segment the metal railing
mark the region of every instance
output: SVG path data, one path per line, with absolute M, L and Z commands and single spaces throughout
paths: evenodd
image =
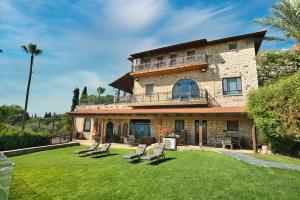
M 12 175 L 13 170 L 14 166 L 14 162 L 13 164 L 4 154 L 0 152 L 0 199 L 2 200 L 6 200 L 8 199 L 11 185 Z
M 197 54 L 189 56 L 180 57 L 172 58 L 168 59 L 158 60 L 154 62 L 146 62 L 138 64 L 133 64 L 132 69 L 133 72 L 148 71 L 149 71 L 166 68 L 177 67 L 185 66 L 189 65 L 198 64 L 207 64 L 207 55 L 204 53 L 200 54 Z
M 177 102 L 184 101 L 193 101 L 206 100 L 207 102 L 208 94 L 206 89 L 203 89 L 198 92 L 200 93 L 193 93 L 189 92 L 183 93 L 161 92 L 148 94 L 147 93 L 141 94 L 137 94 L 124 97 L 119 97 L 116 102 L 125 103 L 130 103 L 149 102 L 170 102 L 179 101 Z

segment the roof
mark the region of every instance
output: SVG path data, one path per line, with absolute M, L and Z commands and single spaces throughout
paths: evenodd
M 256 53 L 257 53 L 263 40 L 267 30 L 263 30 L 259 31 L 250 33 L 233 36 L 214 40 L 209 41 L 206 39 L 195 40 L 183 43 L 176 44 L 163 47 L 149 50 L 136 53 L 130 55 L 129 59 L 141 57 L 153 54 L 159 54 L 167 52 L 174 51 L 186 48 L 186 49 L 191 48 L 197 47 L 202 45 L 202 46 L 233 41 L 250 38 L 254 39 Z
M 217 113 L 215 114 L 228 113 L 246 113 L 246 111 L 245 107 L 215 107 L 211 108 L 153 108 L 149 109 L 145 108 L 135 108 L 105 109 L 100 108 L 98 109 L 84 109 L 68 113 L 71 115 L 103 115 L 112 115 L 133 114 L 212 114 Z
M 110 83 L 109 85 L 115 88 L 117 88 L 121 90 L 131 94 L 133 93 L 132 88 L 133 90 L 134 80 L 132 76 L 130 76 L 130 72 L 129 72 L 125 74 L 116 80 Z

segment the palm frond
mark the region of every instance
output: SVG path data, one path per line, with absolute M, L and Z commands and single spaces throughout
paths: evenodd
M 273 6 L 271 7 L 270 11 L 272 15 L 269 17 L 265 17 L 257 19 L 254 22 L 265 27 L 269 27 L 275 30 L 281 31 L 283 34 L 285 39 L 287 40 L 292 38 L 296 41 L 300 41 L 300 5 L 299 0 L 281 0 Z M 272 41 L 273 40 L 281 40 L 284 38 L 279 38 L 273 37 Z
M 43 50 L 37 49 L 36 50 L 33 54 L 36 56 L 37 56 L 43 53 Z
M 27 47 L 24 45 L 21 46 L 21 48 L 25 51 L 23 52 L 28 53 L 29 52 Z

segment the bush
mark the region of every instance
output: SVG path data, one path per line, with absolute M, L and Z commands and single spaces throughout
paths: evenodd
M 2 124 L 0 124 L 0 151 L 10 150 L 14 149 L 30 147 L 46 145 L 50 144 L 50 138 L 48 134 L 46 133 L 36 133 L 18 130 L 13 128 L 9 128 Z
M 296 138 L 300 138 L 300 119 L 299 115 L 300 105 L 300 71 L 294 75 L 280 79 L 274 84 L 267 85 L 251 93 L 250 93 L 247 105 L 250 117 L 253 118 L 258 130 L 258 138 L 262 140 L 261 142 L 270 144 L 272 152 L 290 154 L 293 148 L 292 141 Z

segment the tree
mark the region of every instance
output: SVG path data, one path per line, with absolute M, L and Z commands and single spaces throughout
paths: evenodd
M 264 83 L 266 82 L 270 83 L 273 82 L 282 77 L 293 74 L 298 70 L 300 69 L 300 55 L 295 53 L 295 52 L 288 50 L 290 51 L 260 51 L 257 57 L 258 69 L 258 75 L 260 83 Z
M 23 111 L 22 107 L 18 105 L 2 105 L 4 106 L 0 106 L 0 122 L 8 123 L 7 122 L 8 118 L 15 115 L 19 115 L 21 114 L 22 116 Z
M 105 88 L 99 86 L 97 89 L 98 95 L 99 93 L 99 99 L 101 95 L 105 92 Z
M 272 36 L 266 37 L 266 39 L 273 40 L 288 40 L 292 39 L 295 43 L 294 48 L 295 52 L 296 52 L 300 53 L 300 11 L 299 13 L 300 7 L 300 1 L 298 0 L 281 0 L 273 6 L 271 7 L 270 11 L 272 15 L 273 16 L 260 18 L 255 20 L 255 23 L 259 24 L 266 27 L 269 27 L 282 32 L 283 33 L 283 37 Z
M 31 82 L 32 70 L 34 57 L 39 55 L 43 53 L 43 51 L 37 48 L 37 45 L 31 43 L 26 46 L 24 45 L 20 47 L 24 50 L 24 51 L 26 54 L 30 54 L 30 59 L 29 74 L 27 86 L 26 93 L 25 103 L 23 116 L 22 121 L 22 130 L 24 130 L 25 126 L 26 116 L 28 103 L 30 87 Z
M 88 97 L 87 88 L 86 86 L 85 86 L 82 92 L 80 99 L 80 101 L 86 101 Z
M 73 91 L 73 95 L 72 102 L 71 111 L 74 111 L 76 107 L 79 103 L 79 95 L 80 91 L 79 88 L 75 88 Z
M 247 103 L 247 110 L 250 116 L 254 121 L 258 129 L 258 139 L 263 138 L 262 143 L 271 144 L 271 150 L 275 153 L 279 152 L 282 153 L 292 153 L 293 149 L 293 140 L 296 138 L 300 138 L 300 120 L 299 116 L 300 104 L 300 71 L 294 74 L 294 75 L 278 79 L 275 83 L 264 86 L 250 93 Z

